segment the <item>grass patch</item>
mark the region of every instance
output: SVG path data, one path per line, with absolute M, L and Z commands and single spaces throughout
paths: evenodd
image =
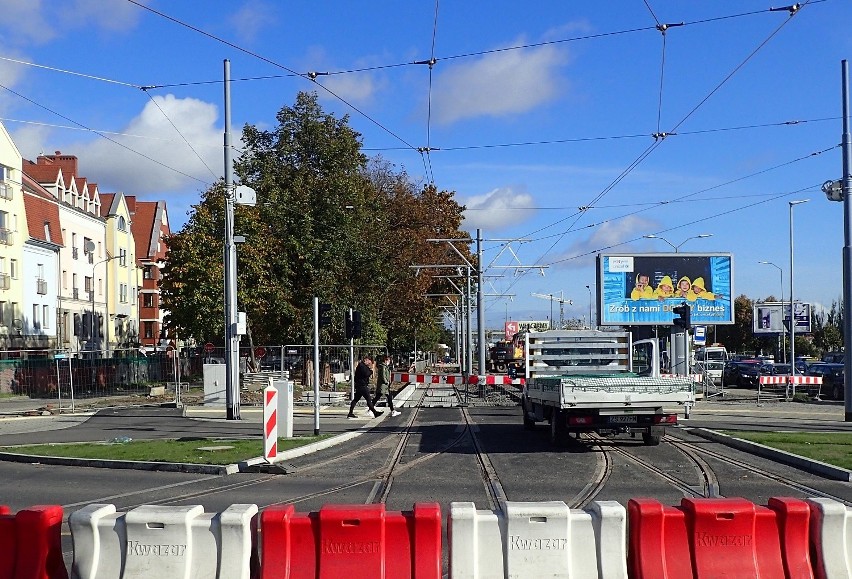
M 204 438 L 188 440 L 155 440 L 133 441 L 125 443 L 96 443 L 52 444 L 0 447 L 0 451 L 39 456 L 45 456 L 88 459 L 100 459 L 221 465 L 231 464 L 263 455 L 263 440 L 235 440 Z M 327 434 L 313 437 L 278 438 L 278 452 L 302 446 L 331 437 Z M 233 446 L 231 450 L 200 451 L 198 447 L 210 447 L 213 446 Z
M 783 433 L 744 431 L 724 431 L 725 434 L 823 462 L 847 469 L 852 469 L 852 432 L 828 433 Z

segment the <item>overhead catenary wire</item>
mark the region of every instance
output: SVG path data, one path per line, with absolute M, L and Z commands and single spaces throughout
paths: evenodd
M 550 253 L 567 233 L 571 231 L 587 211 L 588 206 L 592 206 L 605 196 L 651 154 L 666 139 L 662 138 L 657 140 L 643 151 L 612 181 L 588 203 L 581 210 L 574 219 L 568 230 L 555 241 L 534 261 L 534 265 L 541 264 L 546 256 Z M 762 49 L 773 38 L 779 33 L 802 8 L 808 5 L 810 1 L 806 1 L 795 10 L 790 12 L 789 17 L 777 27 L 728 74 L 679 121 L 666 133 L 671 133 L 675 131 L 682 125 L 694 114 Z M 510 289 L 515 285 L 520 278 L 516 278 L 510 286 Z M 522 236 L 526 237 L 530 234 Z

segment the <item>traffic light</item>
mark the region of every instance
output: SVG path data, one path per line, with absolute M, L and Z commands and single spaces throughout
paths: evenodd
M 673 324 L 678 327 L 688 330 L 691 328 L 691 309 L 689 305 L 684 302 L 680 305 L 672 308 L 673 313 L 680 317 L 673 319 Z
M 352 338 L 362 338 L 362 328 L 361 313 L 355 309 L 352 313 Z
M 330 312 L 332 307 L 331 304 L 319 303 L 319 327 L 331 326 L 331 321 Z

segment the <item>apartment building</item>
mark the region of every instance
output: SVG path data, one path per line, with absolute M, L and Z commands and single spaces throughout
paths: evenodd
M 107 261 L 104 265 L 107 284 L 106 308 L 109 315 L 106 340 L 108 350 L 136 348 L 140 346 L 138 299 L 141 269 L 137 262 L 136 247 L 132 231 L 132 217 L 125 195 L 121 193 L 100 194 L 101 201 L 101 216 L 105 219 Z
M 22 269 L 24 312 L 31 314 L 24 328 L 24 343 L 21 347 L 33 354 L 39 350 L 49 350 L 57 347 L 57 328 L 58 320 L 56 311 L 59 295 L 59 254 L 63 244 L 61 234 L 59 210 L 48 192 L 26 175 L 22 173 L 23 183 L 23 197 L 29 236 L 23 246 L 23 265 Z
M 4 126 L 0 123 L 0 347 L 5 349 L 22 348 L 25 344 L 25 336 L 31 331 L 33 322 L 29 317 L 23 307 L 24 287 L 21 270 L 24 257 L 24 243 L 28 236 L 22 192 L 21 163 L 21 155 Z
M 166 247 L 164 240 L 170 233 L 167 209 L 165 201 L 138 201 L 135 196 L 127 196 L 127 204 L 132 217 L 132 231 L 136 246 L 137 261 L 142 271 L 141 285 L 138 299 L 140 326 L 140 339 L 145 349 L 151 351 L 167 344 L 170 338 L 163 328 L 163 320 L 165 312 L 160 306 L 160 296 L 159 281 L 161 277 L 160 272 L 166 261 Z
M 25 159 L 22 164 L 23 171 L 46 190 L 57 206 L 60 218 L 62 246 L 59 252 L 59 272 L 57 306 L 57 341 L 59 346 L 72 352 L 101 351 L 105 348 L 106 296 L 104 264 L 106 255 L 106 222 L 101 216 L 101 201 L 97 185 L 78 175 L 78 161 L 75 155 L 64 155 L 58 150 L 54 155 L 40 155 L 35 162 Z

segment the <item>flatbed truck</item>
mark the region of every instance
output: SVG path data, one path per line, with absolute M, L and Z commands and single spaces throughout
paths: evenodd
M 641 434 L 645 445 L 658 445 L 667 427 L 677 424 L 677 414 L 669 409 L 681 406 L 686 413 L 694 402 L 694 384 L 691 376 L 661 376 L 659 370 L 659 354 L 656 340 L 632 341 L 630 331 L 569 330 L 531 332 L 523 335 L 525 385 L 522 392 L 523 424 L 526 429 L 534 429 L 537 422 L 549 422 L 551 443 L 563 445 L 573 433 L 577 438 L 584 432 L 612 435 L 623 433 Z

